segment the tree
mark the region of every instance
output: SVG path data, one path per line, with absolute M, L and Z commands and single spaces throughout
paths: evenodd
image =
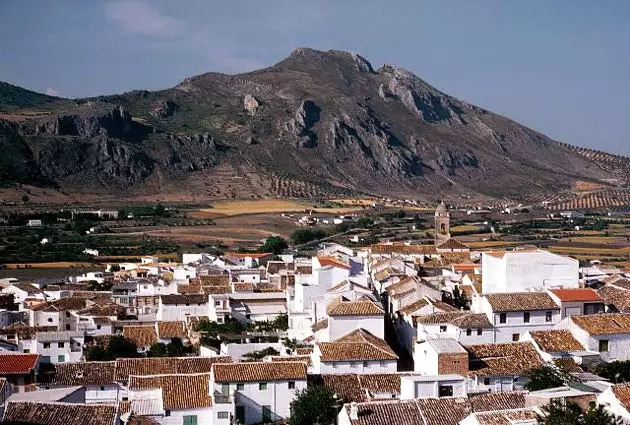
M 110 361 L 115 360 L 118 358 L 131 358 L 138 357 L 137 347 L 135 343 L 125 338 L 121 335 L 115 335 L 110 338 L 106 347 L 98 346 L 94 346 L 85 350 L 85 356 L 87 361 Z
M 324 238 L 327 234 L 321 229 L 299 229 L 294 231 L 291 237 L 295 244 L 300 245 L 320 239 Z
M 362 217 L 357 220 L 357 227 L 362 228 L 367 228 L 373 225 L 373 221 L 371 218 L 367 217 Z
M 148 357 L 167 357 L 168 353 L 167 352 L 167 348 L 166 344 L 157 342 L 159 343 L 156 343 L 152 344 L 147 354 Z
M 463 291 L 460 290 L 458 286 L 456 286 L 453 290 L 453 295 L 452 302 L 453 306 L 461 310 L 466 309 L 468 309 L 469 305 L 469 301 L 466 295 Z
M 289 425 L 310 425 L 316 423 L 324 425 L 334 424 L 338 413 L 338 403 L 332 391 L 326 387 L 314 385 L 296 393 L 296 397 L 291 405 L 291 416 L 289 420 Z
M 552 401 L 549 405 L 542 407 L 543 415 L 538 418 L 542 425 L 622 425 L 621 419 L 605 411 L 603 406 L 591 403 L 587 412 L 583 411 L 580 406 L 574 403 L 570 402 L 563 403 L 559 401 Z
M 282 238 L 278 236 L 274 236 L 267 238 L 262 248 L 262 252 L 271 253 L 278 255 L 282 253 L 288 246 L 287 242 Z
M 100 283 L 96 281 L 92 280 L 87 282 L 89 292 L 90 291 L 111 291 L 113 284 L 110 282 L 105 281 L 101 283 Z
M 562 386 L 569 382 L 573 381 L 574 379 L 568 372 L 552 363 L 545 363 L 539 367 L 529 370 L 525 375 L 528 380 L 525 386 L 526 389 L 530 391 L 535 391 Z
M 24 204 L 28 203 L 30 199 L 28 195 L 27 196 L 26 194 L 22 196 L 21 199 Z
M 594 370 L 594 373 L 605 378 L 614 383 L 626 382 L 630 382 L 630 361 L 615 361 L 608 363 L 602 363 L 596 366 Z

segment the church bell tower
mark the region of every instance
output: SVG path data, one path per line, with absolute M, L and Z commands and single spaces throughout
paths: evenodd
M 450 214 L 448 209 L 444 202 L 442 201 L 435 211 L 435 245 L 438 246 L 449 240 L 451 238 L 450 233 Z

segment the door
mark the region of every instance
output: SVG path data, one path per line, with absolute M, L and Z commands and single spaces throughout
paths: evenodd
M 245 406 L 235 406 L 235 413 L 236 419 L 239 424 L 245 424 Z
M 226 396 L 229 396 L 230 391 L 230 387 L 229 383 L 223 383 L 221 387 L 221 393 Z
M 271 413 L 271 409 L 270 405 L 263 405 L 262 410 L 262 422 L 264 423 L 268 423 L 272 421 Z

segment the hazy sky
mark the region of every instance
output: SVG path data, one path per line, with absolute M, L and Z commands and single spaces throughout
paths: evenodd
M 369 59 L 376 68 L 386 62 L 403 66 L 445 92 L 503 114 L 561 141 L 630 155 L 630 0 L 323 0 L 313 1 L 291 0 L 101 0 L 0 0 L 0 79 L 35 90 L 72 98 L 140 89 L 170 88 L 188 76 L 210 71 L 239 72 L 273 64 L 297 47 L 354 50 Z

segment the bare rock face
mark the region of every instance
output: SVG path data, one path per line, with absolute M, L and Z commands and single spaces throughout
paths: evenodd
M 166 118 L 174 115 L 179 108 L 177 104 L 174 101 L 161 99 L 150 104 L 149 110 L 149 114 L 157 118 Z
M 320 121 L 321 109 L 311 100 L 303 100 L 296 112 L 293 120 L 289 125 L 289 127 L 297 138 L 297 146 L 301 148 L 312 148 L 317 146 L 317 134 L 313 131 L 313 127 Z
M 249 94 L 247 94 L 244 98 L 244 108 L 251 116 L 255 115 L 259 107 L 260 106 L 258 101 L 253 95 Z

